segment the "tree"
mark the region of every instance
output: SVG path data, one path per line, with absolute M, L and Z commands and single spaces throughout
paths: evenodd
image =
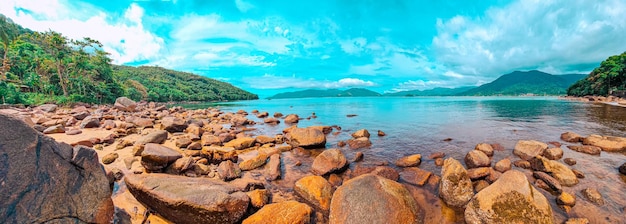
M 11 65 L 10 64 L 7 56 L 9 47 L 16 38 L 18 34 L 18 30 L 16 25 L 6 17 L 0 14 L 0 41 L 2 42 L 3 50 L 3 54 L 2 67 L 0 67 L 0 81 L 6 80 L 6 74 L 9 70 Z

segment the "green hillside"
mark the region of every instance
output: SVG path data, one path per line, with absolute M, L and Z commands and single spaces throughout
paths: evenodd
M 539 71 L 533 70 L 524 72 L 518 71 L 503 75 L 494 81 L 469 90 L 461 93 L 458 95 L 479 96 L 506 95 L 521 95 L 525 94 L 546 95 L 558 95 L 565 94 L 568 86 L 585 76 L 581 74 L 561 75 L 553 75 Z
M 609 89 L 612 92 L 618 91 L 622 92 L 626 90 L 626 52 L 619 55 L 615 55 L 608 58 L 604 61 L 587 76 L 583 79 L 579 80 L 568 88 L 567 94 L 573 96 L 598 95 L 603 95 L 605 96 L 609 94 Z
M 267 98 L 270 99 L 274 99 L 295 98 L 308 98 L 331 97 L 359 97 L 378 96 L 382 96 L 379 93 L 369 90 L 361 88 L 352 88 L 347 90 L 331 89 L 322 90 L 314 89 L 310 89 L 299 91 L 280 93 Z

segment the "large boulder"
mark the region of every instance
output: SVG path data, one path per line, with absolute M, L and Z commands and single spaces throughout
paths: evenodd
M 166 141 L 167 140 L 168 134 L 168 132 L 163 130 L 157 130 L 155 131 L 150 133 L 146 135 L 139 138 L 135 143 L 139 145 L 144 145 L 148 143 L 151 143 L 160 144 Z
M 132 112 L 135 111 L 137 104 L 136 102 L 126 97 L 118 97 L 115 102 L 114 104 L 114 108 L 115 108 L 122 111 Z
M 331 201 L 329 220 L 329 224 L 342 223 L 348 224 L 375 223 L 423 223 L 423 217 L 421 217 L 420 208 L 408 190 L 402 185 L 394 181 L 371 174 L 365 174 L 347 181 L 335 191 Z
M 242 224 L 307 224 L 311 223 L 311 215 L 313 211 L 312 208 L 305 204 L 295 201 L 286 201 L 277 203 L 269 204 L 265 206 L 255 213 L 243 221 Z
M 161 121 L 162 126 L 163 124 L 163 129 L 171 133 L 178 132 L 183 132 L 188 126 L 188 124 L 182 119 L 177 117 L 173 117 L 169 116 L 171 117 L 164 117 Z
M 460 162 L 453 158 L 449 158 L 444 161 L 444 164 L 441 173 L 441 178 L 439 190 L 439 195 L 443 200 L 447 204 L 453 207 L 459 208 L 464 206 L 471 199 L 474 194 L 472 183 L 466 169 L 462 166 Z
M 96 117 L 89 116 L 82 120 L 81 125 L 80 123 L 80 128 L 98 128 L 100 125 L 100 119 Z
M 567 186 L 573 186 L 579 182 L 577 177 L 573 171 L 564 164 L 557 161 L 547 159 L 540 156 L 538 156 L 530 160 L 531 166 L 535 171 L 540 171 L 548 173 L 559 181 L 562 185 Z
M 20 120 L 0 114 L 0 223 L 45 223 L 49 222 L 68 223 L 108 223 L 112 221 L 114 209 L 109 182 L 94 150 L 83 146 L 72 147 L 64 143 L 59 143 L 39 133 Z
M 302 178 L 295 182 L 294 190 L 296 194 L 297 194 L 308 202 L 316 207 L 326 211 L 330 210 L 330 206 L 332 195 L 332 186 L 327 180 L 320 176 L 307 176 Z
M 311 167 L 311 173 L 318 175 L 323 175 L 337 171 L 343 169 L 347 164 L 347 160 L 343 154 L 339 149 L 330 149 L 322 152 L 315 158 Z
M 286 124 L 287 123 L 290 124 L 294 123 L 298 123 L 300 118 L 299 117 L 297 114 L 290 114 L 286 116 L 284 120 Z
M 521 172 L 514 170 L 510 170 L 501 175 L 499 179 L 489 186 L 477 193 L 467 205 L 465 211 L 465 221 L 470 224 L 477 223 L 482 223 L 487 224 L 494 223 L 554 223 L 552 210 L 547 199 L 529 183 L 525 175 Z
M 162 174 L 142 174 L 140 175 L 126 175 L 125 180 L 127 186 L 129 190 L 138 201 L 165 218 L 175 223 L 236 223 L 242 218 L 248 207 L 250 200 L 248 196 L 239 188 L 222 181 L 205 178 L 194 178 L 181 176 Z
M 178 159 L 182 157 L 182 154 L 175 150 L 162 145 L 151 143 L 146 144 L 142 153 L 141 154 L 141 163 L 147 170 L 152 171 L 159 171 L 166 167 Z
M 542 155 L 547 148 L 548 150 L 548 145 L 542 142 L 537 141 L 533 140 L 519 140 L 515 146 L 513 153 L 518 156 L 522 159 L 525 160 L 529 160 L 534 157 L 540 155 Z
M 55 111 L 58 107 L 57 105 L 53 104 L 44 104 L 37 107 L 37 108 L 45 112 L 51 113 Z
M 323 148 L 326 143 L 326 136 L 323 132 L 318 129 L 314 128 L 294 128 L 288 133 L 289 139 L 289 143 L 295 147 L 312 148 Z
M 626 138 L 609 136 L 590 135 L 589 137 L 588 137 L 583 140 L 583 144 L 588 145 L 596 146 L 601 148 L 604 151 L 613 152 L 617 152 L 622 151 L 626 149 Z
M 254 145 L 255 139 L 250 137 L 241 137 L 243 138 L 238 138 L 230 141 L 224 144 L 225 147 L 232 147 L 236 150 L 240 150 L 248 148 Z

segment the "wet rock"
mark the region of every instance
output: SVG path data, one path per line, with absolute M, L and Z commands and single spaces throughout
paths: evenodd
M 266 180 L 270 180 L 271 181 L 279 179 L 281 176 L 280 161 L 280 154 L 274 154 L 270 156 L 270 157 L 266 167 L 265 176 Z
M 386 133 L 380 130 L 378 130 L 377 133 L 378 136 L 383 137 L 381 136 L 386 136 Z
M 91 117 L 91 116 L 82 120 L 81 125 L 80 123 L 80 128 L 98 128 L 100 125 L 100 119 L 96 117 Z
M 434 159 L 441 158 L 445 157 L 445 153 L 443 152 L 436 152 L 431 154 L 430 154 L 428 158 L 430 159 Z
M 477 193 L 467 205 L 464 214 L 466 223 L 545 223 L 549 224 L 554 223 L 552 209 L 547 199 L 530 184 L 523 173 L 515 170 L 510 170 L 502 175 L 499 180 L 495 182 L 488 187 Z
M 162 118 L 161 122 L 163 129 L 171 133 L 179 132 L 183 132 L 188 126 L 188 124 L 182 119 L 177 117 L 173 117 L 169 116 L 171 117 L 166 117 Z
M 517 167 L 524 169 L 530 169 L 531 167 L 531 166 L 530 162 L 523 160 L 517 160 L 516 162 L 515 160 L 513 164 Z
M 116 159 L 120 157 L 119 156 L 117 153 L 110 153 L 106 155 L 102 158 L 102 163 L 105 164 L 110 164 L 114 162 L 115 162 Z
M 134 112 L 137 105 L 138 104 L 134 101 L 126 97 L 121 97 L 117 98 L 114 104 L 114 108 L 115 108 L 122 111 L 130 112 Z
M 529 160 L 534 157 L 540 155 L 542 155 L 544 152 L 548 147 L 548 145 L 542 142 L 540 142 L 533 140 L 519 140 L 515 146 L 513 153 L 518 156 L 522 159 L 525 160 Z
M 396 166 L 401 167 L 415 167 L 420 165 L 421 163 L 421 154 L 413 154 L 415 155 L 411 155 L 403 157 L 399 159 L 395 162 Z
M 267 112 L 261 112 L 257 114 L 257 118 L 264 118 L 269 116 L 269 113 Z
M 562 158 L 563 156 L 563 150 L 560 148 L 550 148 L 546 150 L 545 151 L 543 154 L 544 157 L 551 160 L 558 160 Z
M 506 158 L 497 162 L 494 167 L 495 170 L 503 173 L 511 169 L 512 165 L 510 159 Z
M 598 190 L 594 188 L 586 188 L 581 191 L 581 192 L 586 199 L 591 202 L 595 204 L 600 206 L 604 205 L 604 201 L 602 196 Z
M 206 178 L 194 178 L 181 176 L 161 174 L 142 174 L 140 175 L 126 175 L 125 180 L 127 186 L 129 190 L 137 200 L 170 221 L 177 223 L 235 223 L 239 221 L 245 213 L 250 202 L 250 198 L 238 188 L 234 186 L 218 180 L 214 180 Z
M 327 180 L 320 176 L 306 176 L 296 181 L 294 188 L 295 193 L 304 199 L 315 207 L 319 208 L 322 210 L 327 211 L 330 209 L 330 205 L 332 196 L 332 186 Z
M 475 150 L 482 151 L 480 152 L 486 153 L 484 154 L 490 157 L 494 155 L 493 154 L 494 150 L 490 144 L 484 143 L 480 143 L 475 146 Z
M 173 162 L 182 157 L 182 155 L 177 151 L 161 145 L 152 143 L 146 144 L 142 153 L 141 154 L 141 164 L 149 171 L 157 172 L 161 170 L 166 167 Z
M 60 125 L 55 125 L 47 128 L 42 132 L 45 134 L 64 133 L 65 133 L 65 127 L 64 129 L 63 125 L 59 124 Z
M 370 139 L 365 137 L 361 137 L 359 138 L 347 140 L 347 143 L 351 149 L 356 149 L 370 147 L 372 143 L 371 143 Z
M 441 180 L 439 188 L 439 195 L 443 200 L 447 204 L 453 207 L 459 208 L 464 206 L 471 199 L 474 194 L 471 181 L 464 167 L 458 161 L 453 158 L 449 158 L 444 161 L 444 165 L 441 172 Z
M 444 162 L 444 159 L 442 158 L 436 158 L 435 161 L 435 165 L 438 166 L 443 166 Z
M 548 174 L 543 172 L 535 171 L 537 172 L 533 172 L 533 177 L 543 181 L 548 188 L 549 189 L 543 188 L 546 190 L 552 192 L 561 193 L 562 191 L 562 187 L 559 181 Z
M 337 144 L 338 147 L 344 147 L 346 145 L 345 141 L 339 141 Z
M 359 130 L 353 133 L 351 136 L 356 139 L 356 138 L 360 138 L 363 137 L 368 138 L 370 137 L 370 133 L 366 129 L 363 129 Z
M 255 139 L 250 137 L 244 137 L 242 138 L 237 138 L 225 143 L 224 144 L 225 147 L 232 147 L 236 150 L 240 150 L 248 148 L 254 145 Z
M 477 168 L 468 169 L 467 171 L 468 175 L 471 180 L 475 180 L 482 179 L 490 175 L 491 171 L 491 168 L 489 167 L 479 167 Z
M 600 155 L 602 150 L 601 148 L 595 146 L 587 145 L 579 146 L 575 146 L 571 145 L 573 146 L 568 146 L 566 147 L 574 151 L 575 151 L 592 155 Z
M 135 144 L 142 145 L 149 143 L 161 144 L 167 140 L 168 134 L 168 132 L 163 130 L 157 130 L 155 131 L 150 133 L 146 135 L 139 138 L 135 143 Z
M 0 222 L 7 223 L 44 223 L 48 222 L 69 223 L 108 223 L 112 221 L 114 209 L 109 186 L 109 181 L 100 163 L 96 152 L 90 148 L 79 146 L 73 148 L 65 143 L 59 143 L 33 129 L 27 124 L 17 118 L 11 117 L 0 113 L 0 184 Z
M 252 170 L 262 166 L 265 164 L 268 158 L 269 157 L 265 154 L 259 153 L 260 154 L 255 157 L 244 161 L 239 164 L 240 169 L 244 171 Z
M 484 180 L 479 180 L 475 182 L 473 182 L 474 191 L 477 192 L 479 192 L 486 188 L 490 185 L 489 182 L 488 182 Z
M 313 128 L 294 128 L 289 132 L 288 136 L 289 142 L 292 146 L 296 147 L 311 148 L 316 148 L 325 147 L 326 141 L 326 137 L 323 132 L 317 129 Z
M 332 127 L 330 126 L 310 126 L 310 128 L 318 129 L 319 130 L 326 135 L 332 132 Z
M 376 166 L 376 167 L 368 173 L 373 174 L 383 177 L 389 179 L 389 180 L 398 181 L 399 177 L 399 173 L 394 169 L 390 167 L 386 166 Z
M 421 186 L 425 185 L 432 174 L 431 172 L 421 169 L 414 167 L 408 167 L 410 168 L 406 168 L 401 172 L 400 173 L 400 180 L 417 186 Z
M 284 120 L 285 122 L 285 123 L 289 124 L 298 123 L 300 118 L 299 117 L 298 115 L 294 114 L 290 114 L 286 116 Z
M 489 176 L 487 176 L 486 180 L 491 183 L 495 182 L 498 178 L 499 179 L 502 174 L 502 173 L 493 169 L 490 169 L 489 172 Z
M 269 203 L 270 198 L 271 194 L 268 190 L 262 189 L 257 189 L 246 193 L 250 199 L 251 205 L 256 208 L 260 208 Z
M 423 218 L 420 212 L 420 208 L 408 190 L 398 183 L 375 175 L 367 174 L 349 180 L 337 189 L 332 198 L 329 219 L 329 223 L 344 223 L 348 224 L 373 223 L 419 223 L 423 222 Z
M 345 157 L 342 152 L 338 149 L 328 149 L 319 154 L 314 160 L 311 169 L 311 173 L 318 175 L 323 175 L 337 171 L 343 169 L 347 165 L 347 161 Z
M 571 158 L 565 158 L 563 161 L 568 165 L 572 166 L 576 164 L 577 163 L 575 159 Z
M 228 181 L 237 178 L 241 177 L 241 170 L 238 165 L 229 160 L 225 160 L 220 163 L 217 169 L 218 174 L 221 180 Z
M 584 138 L 581 136 L 575 133 L 571 132 L 566 132 L 561 134 L 560 138 L 565 141 L 568 142 L 576 143 L 577 142 L 582 142 Z
M 530 160 L 532 170 L 539 171 L 549 173 L 563 185 L 566 186 L 572 186 L 578 183 L 578 179 L 574 173 L 566 166 L 558 161 L 550 160 L 540 156 L 538 156 Z
M 600 147 L 603 151 L 612 152 L 617 152 L 622 151 L 626 149 L 626 138 L 608 136 L 590 135 L 590 136 L 584 139 L 583 142 L 584 145 L 590 145 Z
M 291 200 L 293 201 L 287 201 L 276 203 L 268 204 L 252 215 L 244 220 L 243 220 L 242 224 L 292 224 L 296 223 L 301 224 L 307 224 L 311 223 L 311 216 L 313 209 L 306 204 Z
M 473 150 L 469 152 L 466 155 L 464 160 L 467 167 L 468 168 L 485 167 L 489 167 L 491 164 L 490 158 L 484 153 L 481 151 L 477 150 Z
M 582 179 L 580 178 L 585 178 L 585 177 L 584 173 L 580 171 L 575 169 L 571 169 L 574 174 L 575 174 L 577 178 Z
M 622 173 L 620 174 L 626 175 L 626 163 L 622 164 L 618 169 L 619 173 Z
M 353 162 L 354 160 L 354 162 L 358 162 L 363 160 L 364 154 L 361 152 L 357 152 L 355 155 Z
M 281 123 L 279 122 L 281 121 L 276 118 L 265 118 L 264 121 L 264 123 L 268 124 L 272 124 L 275 125 Z
M 278 118 L 282 117 L 283 115 L 283 114 L 279 112 L 275 112 L 273 115 L 273 117 Z
M 558 205 L 563 205 L 573 207 L 576 203 L 576 199 L 575 195 L 570 194 L 566 192 L 562 192 L 556 199 L 557 206 Z

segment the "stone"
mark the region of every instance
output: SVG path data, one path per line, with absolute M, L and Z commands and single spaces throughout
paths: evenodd
M 575 174 L 577 178 L 582 179 L 580 178 L 585 178 L 585 177 L 584 173 L 580 171 L 575 169 L 571 169 L 574 174 Z
M 602 196 L 598 190 L 594 188 L 586 188 L 581 191 L 581 192 L 586 199 L 591 202 L 595 204 L 600 206 L 604 205 L 604 201 Z
M 562 187 L 559 181 L 554 178 L 548 174 L 543 172 L 537 171 L 533 173 L 533 177 L 537 178 L 538 180 L 542 180 L 548 188 L 548 189 L 543 188 L 545 189 L 545 190 L 557 193 L 557 194 L 562 192 Z
M 174 223 L 237 223 L 242 218 L 246 211 L 250 202 L 250 198 L 241 191 L 245 190 L 219 180 L 215 180 L 207 178 L 196 178 L 173 175 L 161 174 L 146 174 L 134 175 L 125 175 L 125 181 L 128 189 L 137 200 L 163 217 Z
M 626 149 L 626 138 L 610 136 L 608 136 L 590 135 L 590 136 L 584 139 L 583 142 L 584 145 L 590 145 L 594 146 L 599 147 L 604 151 L 611 152 L 618 152 L 622 151 Z
M 50 113 L 55 112 L 58 107 L 57 105 L 53 104 L 44 104 L 37 107 L 37 108 L 45 112 Z
M 421 169 L 414 167 L 408 167 L 410 168 L 406 168 L 401 172 L 400 173 L 400 180 L 418 186 L 422 186 L 426 184 L 429 178 L 432 174 L 431 172 Z
M 237 138 L 225 143 L 224 144 L 225 147 L 231 147 L 235 149 L 236 150 L 240 150 L 248 148 L 254 145 L 255 139 L 250 137 L 244 137 L 242 138 Z
M 133 120 L 132 123 L 139 127 L 153 127 L 154 125 L 154 121 L 153 119 L 145 118 L 137 118 Z
M 261 144 L 264 144 L 273 143 L 277 140 L 273 137 L 272 137 L 265 135 L 260 135 L 255 138 L 255 141 Z
M 321 131 L 317 129 L 313 128 L 293 128 L 288 134 L 289 144 L 295 147 L 310 148 L 321 148 L 325 147 L 326 141 L 326 135 Z
M 91 116 L 82 120 L 81 125 L 80 123 L 80 128 L 84 129 L 85 128 L 98 128 L 100 125 L 100 119 L 96 117 L 91 117 Z
M 510 160 L 511 159 L 506 158 L 497 162 L 494 167 L 495 170 L 503 173 L 511 169 L 512 168 L 512 164 Z
M 346 144 L 346 142 L 344 141 L 339 141 L 337 144 L 338 147 L 344 147 Z
M 175 150 L 162 145 L 151 143 L 146 144 L 142 153 L 141 154 L 141 164 L 149 171 L 157 172 L 161 170 L 178 159 L 182 157 L 182 154 Z
M 570 218 L 563 224 L 588 224 L 591 222 L 586 218 Z
M 453 158 L 449 158 L 444 161 L 441 173 L 441 180 L 439 188 L 439 195 L 443 200 L 447 204 L 452 207 L 460 208 L 464 206 L 474 195 L 472 184 L 467 172 L 460 162 L 459 162 Z
M 624 174 L 622 175 L 626 175 L 626 162 L 622 164 L 618 169 L 619 173 Z
M 550 148 L 544 151 L 543 156 L 548 159 L 553 160 L 558 160 L 562 158 L 563 156 L 563 150 L 560 148 L 556 148 Z
M 306 176 L 296 181 L 293 189 L 296 194 L 315 207 L 325 211 L 329 211 L 332 197 L 332 186 L 327 180 L 320 176 Z
M 483 179 L 488 176 L 489 176 L 491 172 L 491 168 L 489 167 L 480 167 L 476 168 L 468 169 L 467 172 L 470 179 L 473 180 Z
M 445 153 L 443 152 L 433 152 L 435 153 L 431 153 L 428 157 L 430 159 L 434 159 L 441 158 L 445 157 Z
M 530 162 L 529 162 L 525 160 L 516 160 L 518 161 L 514 161 L 513 164 L 517 167 L 524 169 L 530 169 L 531 167 L 531 166 Z
M 534 157 L 540 155 L 542 155 L 544 152 L 548 147 L 548 145 L 542 142 L 540 142 L 533 140 L 519 140 L 515 146 L 513 153 L 518 156 L 522 159 L 525 160 L 529 160 Z
M 244 171 L 252 170 L 262 166 L 265 164 L 268 158 L 269 157 L 265 154 L 259 153 L 256 157 L 246 160 L 240 163 L 239 164 L 240 169 Z
M 386 136 L 386 133 L 380 130 L 379 131 L 378 129 L 377 134 L 379 137 Z
M 355 152 L 355 156 L 353 160 L 354 162 L 358 162 L 363 160 L 364 156 L 365 155 L 361 152 L 357 152 L 356 154 Z
M 63 125 L 60 124 L 58 125 L 51 126 L 47 128 L 42 132 L 45 134 L 63 133 L 65 133 L 65 127 L 64 129 Z
M 575 163 L 577 163 L 575 159 L 571 158 L 566 158 L 563 160 L 566 164 L 572 166 L 577 164 Z
M 352 137 L 356 139 L 356 138 L 360 138 L 363 137 L 368 138 L 370 137 L 370 133 L 366 129 L 363 129 L 359 130 L 351 134 Z
M 191 139 L 186 137 L 184 137 L 176 139 L 175 144 L 175 146 L 181 148 L 185 148 L 192 143 Z
M 571 132 L 566 132 L 561 134 L 560 138 L 565 141 L 568 142 L 576 143 L 577 142 L 582 142 L 584 138 L 581 136 L 575 133 Z
M 484 189 L 490 185 L 490 183 L 485 180 L 479 180 L 475 182 L 473 182 L 474 191 L 478 193 L 479 192 Z
M 264 118 L 269 116 L 269 113 L 267 112 L 261 112 L 257 114 L 257 118 Z
M 114 162 L 115 162 L 116 159 L 120 157 L 119 156 L 118 153 L 110 153 L 106 155 L 102 158 L 102 163 L 106 165 L 106 164 L 110 164 Z
M 476 150 L 480 151 L 484 153 L 488 156 L 490 157 L 493 156 L 494 151 L 493 147 L 489 144 L 485 143 L 480 143 L 475 146 L 475 150 Z
M 576 196 L 568 193 L 566 192 L 562 192 L 556 199 L 557 206 L 558 205 L 563 205 L 573 207 L 576 203 Z
M 13 117 L 0 113 L 0 184 L 0 223 L 45 223 L 49 222 L 66 223 L 109 223 L 113 221 L 114 207 L 111 197 L 111 190 L 108 179 L 95 151 L 89 148 L 81 146 L 72 147 L 68 144 L 56 142 L 55 140 L 40 133 L 18 118 Z
M 348 146 L 352 149 L 356 149 L 370 147 L 372 143 L 371 142 L 369 139 L 370 138 L 363 137 L 359 137 L 361 138 L 347 140 L 347 142 Z
M 199 142 L 192 142 L 192 143 L 188 145 L 186 149 L 189 150 L 201 150 L 202 146 L 203 145 Z
M 64 133 L 67 135 L 77 135 L 82 134 L 82 130 L 78 129 L 70 129 L 72 130 L 68 130 Z
M 134 101 L 126 97 L 118 97 L 115 102 L 114 104 L 114 108 L 115 108 L 122 111 L 130 112 L 134 112 L 137 105 L 138 104 Z
M 329 218 L 329 223 L 332 224 L 344 223 L 349 224 L 374 223 L 422 223 L 423 219 L 419 206 L 406 188 L 399 183 L 371 174 L 366 174 L 349 180 L 337 189 L 332 197 Z
M 150 143 L 160 144 L 164 143 L 168 136 L 168 132 L 163 130 L 157 130 L 139 138 L 134 144 L 143 145 Z
M 109 130 L 113 129 L 117 127 L 117 123 L 116 125 L 115 121 L 111 120 L 105 120 L 102 126 L 107 130 Z
M 279 179 L 281 176 L 281 168 L 280 164 L 281 162 L 280 158 L 280 154 L 275 154 L 271 155 L 268 162 L 267 163 L 265 173 L 265 179 L 271 181 Z
M 310 128 L 314 128 L 319 130 L 326 135 L 332 132 L 332 127 L 330 126 L 310 126 Z
M 321 153 L 315 158 L 311 167 L 311 173 L 318 175 L 323 175 L 331 173 L 342 169 L 348 164 L 346 159 L 342 152 L 338 149 L 329 149 L 325 150 Z
M 161 119 L 161 122 L 163 129 L 171 133 L 178 132 L 183 132 L 188 126 L 188 124 L 182 119 L 177 117 L 173 117 L 169 116 L 171 117 L 165 117 Z
M 333 187 L 337 187 L 341 185 L 343 183 L 343 179 L 338 175 L 333 173 L 329 175 L 328 181 Z
M 390 167 L 386 166 L 376 166 L 376 167 L 368 173 L 373 174 L 383 177 L 389 179 L 389 180 L 398 181 L 399 177 L 399 173 L 394 169 Z
M 468 168 L 484 167 L 488 167 L 491 166 L 491 162 L 489 157 L 484 153 L 481 151 L 477 150 L 473 150 L 469 152 L 466 155 L 464 160 L 467 167 Z
M 283 114 L 279 112 L 275 112 L 273 115 L 273 117 L 278 118 L 282 117 L 283 115 Z
M 176 174 L 180 174 L 192 168 L 195 162 L 195 161 L 192 157 L 188 156 L 185 156 L 178 159 L 171 164 L 168 168 L 169 172 L 168 173 Z
M 222 142 L 220 138 L 219 137 L 208 133 L 204 133 L 201 137 L 201 143 L 203 146 L 216 145 L 221 145 Z
M 420 165 L 421 163 L 421 154 L 413 154 L 415 155 L 411 155 L 403 157 L 399 159 L 395 162 L 396 166 L 401 167 L 415 167 Z
M 287 115 L 284 119 L 285 123 L 290 124 L 294 123 L 298 123 L 300 118 L 299 117 L 298 115 L 294 114 L 291 114 Z
M 435 161 L 435 165 L 438 166 L 443 166 L 444 162 L 444 159 L 442 158 L 436 158 Z
M 269 124 L 275 125 L 281 123 L 279 122 L 281 121 L 276 118 L 265 118 L 264 121 L 264 123 Z
M 311 214 L 313 213 L 313 209 L 306 204 L 291 200 L 292 201 L 287 201 L 276 203 L 266 205 L 258 211 L 244 220 L 243 220 L 242 224 L 307 224 L 311 223 Z
M 540 156 L 538 156 L 530 160 L 532 170 L 539 171 L 549 173 L 563 185 L 569 187 L 574 185 L 578 183 L 578 179 L 575 174 L 571 170 L 571 169 L 566 166 L 558 161 L 550 160 Z
M 487 176 L 486 180 L 491 183 L 495 182 L 498 178 L 499 179 L 502 174 L 502 173 L 493 169 L 490 169 L 489 172 L 489 176 Z
M 593 155 L 600 155 L 602 150 L 600 147 L 593 146 L 589 145 L 577 146 L 571 145 L 573 146 L 568 146 L 566 147 L 574 151 L 588 154 Z
M 238 165 L 229 160 L 225 160 L 220 163 L 217 169 L 218 174 L 220 179 L 227 181 L 235 179 L 241 177 L 241 170 Z
M 550 224 L 554 223 L 553 212 L 547 199 L 529 183 L 526 177 L 521 171 L 511 170 L 506 172 L 496 181 L 476 194 L 467 205 L 465 209 L 464 215 L 466 223 L 483 223 L 487 224 L 494 223 L 543 223 Z
M 269 201 L 271 194 L 268 190 L 262 189 L 256 189 L 246 193 L 250 199 L 251 205 L 255 208 L 261 208 L 265 205 L 269 203 Z

